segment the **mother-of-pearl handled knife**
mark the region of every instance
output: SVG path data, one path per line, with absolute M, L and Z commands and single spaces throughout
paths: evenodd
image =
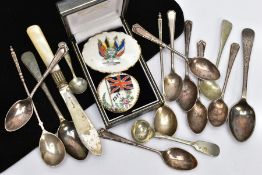
M 70 113 L 78 134 L 82 142 L 91 153 L 95 155 L 101 155 L 102 149 L 101 143 L 97 131 L 84 111 L 71 91 L 58 65 L 52 70 L 52 75 L 62 97 Z M 41 29 L 38 25 L 34 25 L 27 28 L 27 32 L 32 42 L 39 54 L 46 66 L 48 66 L 54 57 L 50 47 Z

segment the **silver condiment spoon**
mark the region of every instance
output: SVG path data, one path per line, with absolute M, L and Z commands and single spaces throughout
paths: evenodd
M 69 86 L 71 90 L 74 94 L 80 94 L 86 91 L 88 84 L 87 86 L 87 81 L 84 79 L 80 77 L 77 77 L 74 71 L 72 64 L 71 58 L 68 52 L 65 56 L 64 56 L 67 63 L 70 69 L 73 76 L 73 79 L 69 82 Z M 66 45 L 66 43 L 65 42 L 61 42 L 57 45 Z

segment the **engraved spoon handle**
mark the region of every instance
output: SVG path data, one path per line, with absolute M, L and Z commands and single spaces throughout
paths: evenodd
M 67 65 L 68 65 L 73 76 L 73 78 L 77 78 L 76 77 L 72 64 L 71 58 L 68 52 L 67 55 L 66 53 L 64 57 L 67 63 Z M 68 45 L 64 42 L 60 42 L 58 45 L 58 46 L 62 45 L 66 45 L 66 46 Z
M 39 67 L 35 57 L 32 52 L 29 51 L 22 54 L 21 59 L 23 63 L 25 66 L 37 81 L 40 81 L 42 77 L 42 74 Z M 41 86 L 41 87 L 48 99 L 52 106 L 59 118 L 60 122 L 64 121 L 65 119 L 62 114 L 53 98 L 48 88 L 44 82 L 43 82 Z
M 247 92 L 247 88 L 248 74 L 250 58 L 253 45 L 255 34 L 255 32 L 251 29 L 247 28 L 242 31 L 242 39 L 243 47 L 244 65 L 243 83 L 242 94 L 242 98 L 245 98 L 246 100 Z
M 161 46 L 162 47 L 166 48 L 170 50 L 182 58 L 187 62 L 188 62 L 188 58 L 186 57 L 181 53 L 177 51 L 170 47 L 159 39 L 154 36 L 146 30 L 141 26 L 138 24 L 134 24 L 132 27 L 132 31 L 138 35 L 144 38 Z
M 12 47 L 11 45 L 10 48 L 11 54 L 17 70 L 19 74 L 20 79 L 28 96 L 30 96 L 30 93 L 26 84 L 23 74 L 21 70 L 21 68 L 18 61 L 16 54 L 13 48 Z M 43 125 L 43 123 L 40 118 L 37 110 L 34 104 L 33 99 L 32 102 L 33 109 L 37 118 L 38 122 L 38 124 L 41 128 L 44 133 L 46 131 Z
M 174 43 L 175 29 L 176 13 L 174 10 L 170 10 L 167 12 L 168 20 L 169 31 L 170 39 L 170 44 L 171 48 L 175 49 L 174 48 Z M 174 59 L 174 54 L 171 50 L 171 71 L 175 72 Z
M 142 148 L 150 151 L 155 152 L 159 154 L 160 154 L 162 153 L 158 150 L 142 145 L 135 142 L 122 137 L 111 132 L 103 128 L 98 131 L 100 137 L 102 137 L 102 138 L 118 142 L 134 146 Z
M 189 49 L 191 36 L 192 28 L 192 21 L 188 20 L 185 23 L 184 33 L 185 35 L 185 55 L 188 59 L 189 55 Z M 185 75 L 188 76 L 189 74 L 189 69 L 187 64 L 185 64 Z
M 221 98 L 224 98 L 224 95 L 227 84 L 231 71 L 233 65 L 238 52 L 240 47 L 239 44 L 235 43 L 232 43 L 231 46 L 230 50 L 230 54 L 228 64 L 226 75 L 225 81 L 223 87 L 222 91 Z
M 217 58 L 216 62 L 216 66 L 218 67 L 222 53 L 227 40 L 231 32 L 232 28 L 232 23 L 229 21 L 224 19 L 222 22 L 221 27 L 221 33 L 220 44 Z

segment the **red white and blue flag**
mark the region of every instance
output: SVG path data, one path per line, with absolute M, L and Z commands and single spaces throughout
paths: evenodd
M 111 77 L 107 78 L 107 80 L 110 86 L 110 94 L 117 92 L 119 92 L 121 90 L 129 90 L 133 89 L 133 84 L 130 76 L 128 75 L 118 75 L 114 77 Z

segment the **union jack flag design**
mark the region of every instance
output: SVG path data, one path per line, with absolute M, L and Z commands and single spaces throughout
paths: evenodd
M 133 89 L 133 84 L 130 76 L 128 75 L 118 75 L 114 77 L 111 77 L 107 78 L 107 80 L 110 86 L 110 94 L 117 92 L 119 92 L 121 90 L 129 90 Z

